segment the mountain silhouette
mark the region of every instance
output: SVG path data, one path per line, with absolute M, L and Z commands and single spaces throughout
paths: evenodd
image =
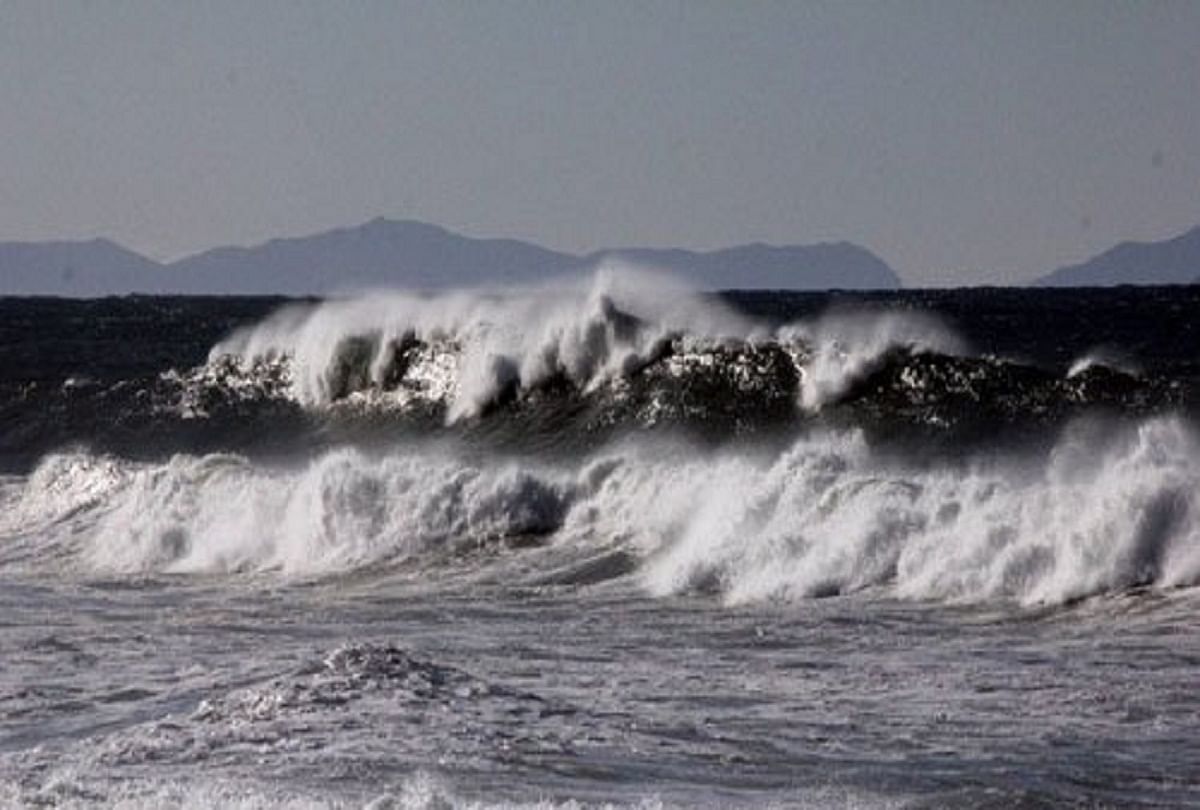
M 76 297 L 94 297 L 120 292 L 157 292 L 165 290 L 162 266 L 104 238 L 87 241 L 17 242 L 0 243 L 0 295 L 54 295 Z
M 459 235 L 434 225 L 412 221 L 392 221 L 380 218 L 357 227 L 342 228 L 304 237 L 272 240 L 254 248 L 222 247 L 176 262 L 168 267 L 175 286 L 186 292 L 317 294 L 360 288 L 400 286 L 424 289 L 533 281 L 560 273 L 574 262 L 574 257 L 511 239 L 477 239 Z
M 758 243 L 701 253 L 680 249 L 631 248 L 601 251 L 588 257 L 592 263 L 609 259 L 673 271 L 707 289 L 894 289 L 901 286 L 898 276 L 888 265 L 868 250 L 847 242 L 806 245 L 772 246 Z
M 41 294 L 80 297 L 127 293 L 258 294 L 317 295 L 383 287 L 427 289 L 543 281 L 581 272 L 606 261 L 619 261 L 675 273 L 703 289 L 895 289 L 901 280 L 887 264 L 865 249 L 845 242 L 790 246 L 747 245 L 709 252 L 674 249 L 622 248 L 579 256 L 512 239 L 471 238 L 428 223 L 380 218 L 356 227 L 341 228 L 303 237 L 275 239 L 253 247 L 220 247 L 167 264 L 157 263 L 104 239 L 82 242 L 0 243 L 0 294 Z
M 1159 284 L 1190 284 L 1200 282 L 1200 225 L 1180 235 L 1160 242 L 1124 242 L 1082 263 L 1060 268 L 1038 280 L 1038 286 L 1068 287 L 1073 286 L 1112 286 L 1124 284 L 1152 285 Z

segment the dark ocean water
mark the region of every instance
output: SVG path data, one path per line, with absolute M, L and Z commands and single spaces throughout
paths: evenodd
M 1200 630 L 1195 620 L 1200 570 L 1200 288 L 918 291 L 881 294 L 751 293 L 704 298 L 641 275 L 615 273 L 552 289 L 426 296 L 386 293 L 328 302 L 238 298 L 0 299 L 0 806 L 69 807 L 1182 807 L 1200 804 Z
M 1200 401 L 1200 286 L 1069 290 L 980 289 L 875 293 L 728 293 L 719 301 L 770 329 L 796 322 L 823 325 L 874 353 L 852 383 L 815 417 L 792 408 L 800 388 L 789 356 L 764 356 L 764 362 L 779 361 L 752 393 L 730 381 L 692 373 L 680 387 L 674 376 L 645 395 L 678 400 L 669 421 L 716 440 L 768 429 L 801 429 L 829 421 L 869 429 L 876 435 L 916 429 L 924 440 L 958 442 L 1003 430 L 1041 429 L 1089 412 L 1129 416 L 1167 412 L 1196 413 Z M 196 420 L 176 407 L 188 382 L 169 375 L 203 367 L 212 348 L 236 329 L 257 323 L 288 303 L 276 298 L 125 297 L 93 300 L 0 298 L 0 469 L 22 472 L 49 450 L 74 443 L 139 455 L 160 455 L 176 451 L 256 450 L 332 434 L 383 422 L 386 432 L 406 428 L 420 416 L 444 423 L 444 407 L 373 415 L 312 413 L 290 397 L 233 393 L 217 384 L 192 386 L 216 412 L 209 418 Z M 550 445 L 563 443 L 562 421 L 606 438 L 640 421 L 601 394 L 582 406 L 573 392 L 550 403 L 522 401 L 496 422 L 518 424 L 517 447 L 551 415 Z M 459 431 L 496 432 L 496 425 L 458 425 Z M 657 380 L 654 361 L 633 383 Z M 929 387 L 918 391 L 904 375 L 919 376 Z M 1087 365 L 1079 375 L 1067 376 L 1076 363 Z M 361 389 L 385 387 L 363 380 Z M 534 426 L 522 420 L 537 410 Z M 595 416 L 608 405 L 612 415 Z

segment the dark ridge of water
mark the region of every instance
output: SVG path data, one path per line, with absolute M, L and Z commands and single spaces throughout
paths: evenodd
M 1200 285 L 1187 286 L 1060 289 L 988 288 L 855 292 L 730 291 L 720 297 L 747 314 L 780 323 L 817 316 L 837 308 L 930 312 L 942 318 L 980 353 L 1016 358 L 1062 368 L 1098 346 L 1124 350 L 1147 368 L 1200 374 Z M 60 381 L 76 375 L 112 382 L 203 363 L 211 346 L 237 327 L 252 324 L 294 298 L 270 297 L 127 296 L 85 300 L 73 299 L 0 297 L 0 382 Z
M 1086 412 L 1133 418 L 1166 411 L 1200 411 L 1200 287 L 1126 288 L 1073 290 L 984 289 L 866 293 L 730 292 L 722 296 L 745 314 L 777 324 L 816 318 L 829 311 L 919 312 L 936 316 L 965 338 L 977 354 L 961 357 L 896 350 L 885 356 L 817 415 L 796 409 L 799 382 L 785 353 L 769 346 L 748 350 L 757 377 L 748 387 L 733 366 L 747 358 L 717 350 L 712 364 L 697 366 L 681 377 L 663 373 L 670 350 L 638 371 L 632 385 L 619 398 L 600 392 L 583 393 L 562 382 L 499 403 L 484 417 L 456 430 L 464 438 L 529 453 L 552 448 L 565 452 L 631 428 L 679 429 L 716 441 L 828 424 L 862 428 L 876 441 L 948 449 L 995 440 L 1017 441 Z M 289 453 L 346 441 L 377 441 L 400 432 L 420 433 L 442 424 L 444 413 L 437 405 L 400 414 L 347 411 L 319 415 L 298 406 L 268 380 L 239 388 L 220 381 L 188 382 L 186 372 L 204 363 L 211 347 L 237 327 L 258 322 L 288 298 L 134 297 L 89 300 L 0 298 L 0 469 L 22 471 L 48 450 L 73 444 L 134 456 L 233 449 L 251 453 Z M 1070 377 L 1065 372 L 1074 362 L 1094 351 L 1122 363 L 1096 365 Z M 185 397 L 198 408 L 180 408 Z
M 1200 376 L 1200 285 L 1182 286 L 1131 286 L 1096 288 L 973 288 L 863 292 L 730 292 L 724 296 L 746 313 L 780 322 L 816 316 L 834 309 L 868 309 L 930 312 L 940 317 L 978 352 L 1013 358 L 1062 369 L 1096 348 L 1117 349 L 1136 359 L 1147 371 Z
M 24 298 L 0 297 L 0 384 L 56 383 L 74 377 L 110 383 L 153 375 L 172 368 L 188 368 L 204 362 L 209 348 L 236 327 L 256 322 L 291 299 L 279 297 L 233 297 L 127 296 L 92 299 Z

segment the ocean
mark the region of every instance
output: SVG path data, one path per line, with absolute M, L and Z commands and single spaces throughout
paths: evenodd
M 653 275 L 611 268 L 584 279 L 536 288 L 427 294 L 380 292 L 323 300 L 219 298 L 0 299 L 0 806 L 168 808 L 1001 808 L 1200 807 L 1200 287 L 701 295 Z

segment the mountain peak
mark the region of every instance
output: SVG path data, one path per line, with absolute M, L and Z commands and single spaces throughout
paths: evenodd
M 348 230 L 368 231 L 379 232 L 379 231 L 396 230 L 432 233 L 449 235 L 452 233 L 441 226 L 413 219 L 393 219 L 382 216 L 378 216 L 358 226 L 353 227 Z
M 1076 286 L 1113 286 L 1125 284 L 1155 285 L 1193 284 L 1200 275 L 1200 224 L 1174 237 L 1155 242 L 1125 241 L 1081 263 L 1060 268 L 1035 282 L 1039 286 L 1071 287 Z

